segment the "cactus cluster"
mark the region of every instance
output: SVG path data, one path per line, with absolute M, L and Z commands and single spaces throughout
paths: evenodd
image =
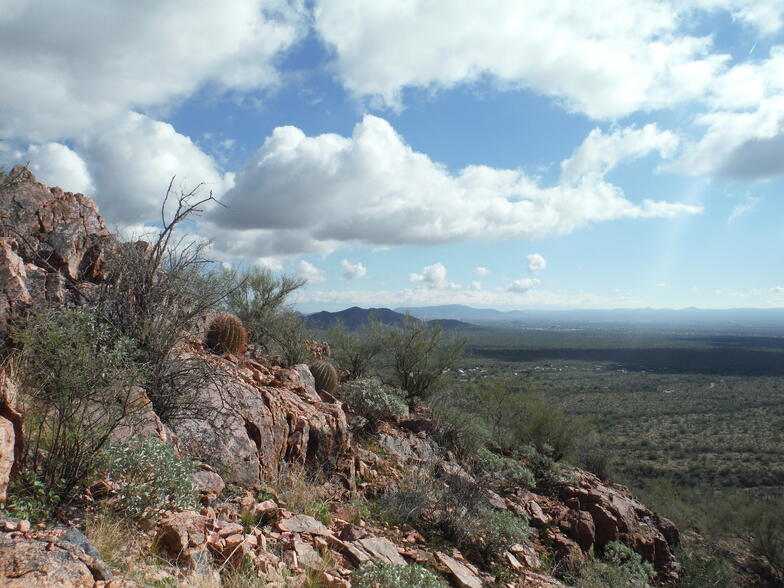
M 235 315 L 228 313 L 220 313 L 213 318 L 210 323 L 207 330 L 205 342 L 210 349 L 217 353 L 231 353 L 237 355 L 244 353 L 246 351 L 248 342 L 248 333 L 241 320 Z
M 312 363 L 309 368 L 315 380 L 315 386 L 316 390 L 323 390 L 333 395 L 337 392 L 338 384 L 338 375 L 334 366 L 327 360 L 321 359 Z

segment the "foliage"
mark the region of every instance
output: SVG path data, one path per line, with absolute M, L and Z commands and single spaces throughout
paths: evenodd
M 436 478 L 431 471 L 420 469 L 414 469 L 406 473 L 400 484 L 382 497 L 381 506 L 385 517 L 399 524 L 408 523 L 428 535 L 437 536 L 451 542 L 465 552 L 487 563 L 516 543 L 525 543 L 531 535 L 527 520 L 508 512 L 494 510 L 490 504 L 486 491 L 473 481 L 459 475 L 443 474 L 441 478 Z
M 682 566 L 683 574 L 682 588 L 734 588 L 741 585 L 739 578 L 726 557 L 713 554 L 704 549 L 698 549 L 692 544 L 685 545 L 682 543 L 676 553 L 676 557 Z
M 238 269 L 233 268 L 224 270 L 220 278 L 227 286 L 228 293 L 225 302 L 226 309 L 240 318 L 248 329 L 250 340 L 269 353 L 280 353 L 288 365 L 307 362 L 310 355 L 301 340 L 306 339 L 303 318 L 286 306 L 287 299 L 306 283 L 304 279 L 288 275 L 274 276 L 269 269 L 254 267 Z
M 383 326 L 371 315 L 369 322 L 357 331 L 348 331 L 340 321 L 336 322 L 327 334 L 327 338 L 330 343 L 333 358 L 337 366 L 348 371 L 350 379 L 360 379 L 368 376 L 384 348 L 383 341 Z
M 201 185 L 186 193 L 181 191 L 169 206 L 174 187 L 172 179 L 163 202 L 161 212 L 162 228 L 150 244 L 141 241 L 118 244 L 107 262 L 108 279 L 87 296 L 100 314 L 119 334 L 136 342 L 139 350 L 139 361 L 145 368 L 143 386 L 158 416 L 165 422 L 180 418 L 204 417 L 204 407 L 199 404 L 195 394 L 213 374 L 209 364 L 196 357 L 181 359 L 173 358 L 172 350 L 184 332 L 191 331 L 201 316 L 216 309 L 227 293 L 223 284 L 207 272 L 212 262 L 204 255 L 208 243 L 179 236 L 182 223 L 201 212 L 203 206 L 214 200 L 211 194 L 205 197 L 200 195 Z
M 394 420 L 403 416 L 407 413 L 407 407 L 400 391 L 385 385 L 379 380 L 374 378 L 356 379 L 343 384 L 340 389 L 341 398 L 356 412 L 372 421 L 387 421 Z
M 445 371 L 456 363 L 463 353 L 464 341 L 455 337 L 443 335 L 440 325 L 432 328 L 423 321 L 407 317 L 404 326 L 388 326 L 384 339 L 384 345 L 388 353 L 393 383 L 405 391 L 409 406 L 413 407 L 416 402 L 425 400 L 441 386 Z
M 338 375 L 336 370 L 332 363 L 325 359 L 322 359 L 312 362 L 309 367 L 311 372 L 314 377 L 315 385 L 316 390 L 323 390 L 333 395 L 337 392 L 338 384 Z
M 248 338 L 248 334 L 240 319 L 230 313 L 221 313 L 212 318 L 208 327 L 205 340 L 207 346 L 214 351 L 218 353 L 229 353 L 237 355 L 244 353 L 247 348 Z
M 133 518 L 139 517 L 146 513 L 154 513 L 167 508 L 185 508 L 195 506 L 197 497 L 192 477 L 195 472 L 195 465 L 188 460 L 180 460 L 170 445 L 151 438 L 138 438 L 126 444 L 112 444 L 106 448 L 102 469 L 108 480 L 118 483 L 120 487 L 114 498 L 113 506 L 115 510 Z
M 610 542 L 605 547 L 604 553 L 601 559 L 591 558 L 584 565 L 567 569 L 563 574 L 564 579 L 571 584 L 577 585 L 583 588 L 644 588 L 650 585 L 650 581 L 656 576 L 652 565 L 628 547 L 618 542 Z
M 534 488 L 536 481 L 533 473 L 519 461 L 493 453 L 484 447 L 477 452 L 476 463 L 484 477 L 501 483 L 502 485 L 527 489 Z
M 22 345 L 21 365 L 18 376 L 21 384 L 20 399 L 24 415 L 25 450 L 22 459 L 22 470 L 35 473 L 35 479 L 21 490 L 44 497 L 48 501 L 66 501 L 79 491 L 93 473 L 97 464 L 99 453 L 119 426 L 132 423 L 141 411 L 136 385 L 140 379 L 140 373 L 134 361 L 136 346 L 129 339 L 121 336 L 88 308 L 67 308 L 59 310 L 45 310 L 34 313 L 14 335 L 16 341 Z
M 361 588 L 442 588 L 446 585 L 438 576 L 426 568 L 416 564 L 399 565 L 375 563 L 366 563 L 359 567 L 351 576 L 352 585 Z

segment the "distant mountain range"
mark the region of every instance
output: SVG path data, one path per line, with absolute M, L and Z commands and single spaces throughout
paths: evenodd
M 376 320 L 386 325 L 403 325 L 407 314 L 384 308 L 374 308 L 364 309 L 356 306 L 337 312 L 323 311 L 311 314 L 306 317 L 306 323 L 308 327 L 316 329 L 330 329 L 337 321 L 341 321 L 344 326 L 349 329 L 356 329 L 367 323 L 371 316 L 375 316 Z M 444 318 L 426 319 L 418 316 L 432 325 L 439 325 L 445 329 L 458 329 L 469 330 L 482 328 L 457 319 Z
M 394 309 L 399 313 L 406 313 L 424 320 L 440 320 L 449 319 L 484 324 L 501 322 L 527 324 L 539 326 L 556 325 L 591 325 L 610 324 L 698 326 L 702 327 L 716 325 L 746 327 L 784 327 L 784 308 L 757 309 L 753 308 L 725 309 L 701 309 L 692 307 L 681 309 L 656 309 L 650 308 L 632 309 L 592 310 L 549 310 L 503 311 L 492 309 L 482 309 L 461 305 L 443 305 L 424 307 L 406 307 Z

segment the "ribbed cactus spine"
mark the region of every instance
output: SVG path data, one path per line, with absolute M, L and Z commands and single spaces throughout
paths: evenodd
M 214 317 L 210 323 L 207 331 L 205 343 L 209 348 L 217 353 L 231 353 L 237 355 L 244 353 L 246 351 L 248 342 L 248 334 L 241 320 L 235 315 L 228 313 L 220 313 Z
M 309 367 L 311 372 L 314 377 L 316 390 L 324 390 L 333 395 L 337 392 L 338 384 L 338 375 L 334 366 L 327 360 L 321 359 L 312 363 Z

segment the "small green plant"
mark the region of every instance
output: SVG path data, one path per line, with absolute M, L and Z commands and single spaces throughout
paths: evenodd
M 232 314 L 223 312 L 217 315 L 211 320 L 207 330 L 205 342 L 208 347 L 217 353 L 229 353 L 237 355 L 243 354 L 246 351 L 248 342 L 248 333 L 240 319 L 236 316 Z
M 21 472 L 19 476 L 11 481 L 8 491 L 8 498 L 1 511 L 13 517 L 29 520 L 34 523 L 43 522 L 50 518 L 54 511 L 60 503 L 58 487 L 47 488 L 42 480 L 38 479 L 34 472 Z
M 329 526 L 332 522 L 332 516 L 329 507 L 329 503 L 323 500 L 316 500 L 305 508 L 305 514 L 312 516 L 321 522 L 326 526 Z
M 184 508 L 194 506 L 198 500 L 192 478 L 196 468 L 191 461 L 179 459 L 170 445 L 148 438 L 138 438 L 127 444 L 114 444 L 108 447 L 105 453 L 103 470 L 108 480 L 119 484 L 113 503 L 114 510 L 125 513 L 132 518 L 139 517 L 146 512 L 156 512 L 166 508 Z
M 403 416 L 408 412 L 406 404 L 400 391 L 391 387 L 383 385 L 380 380 L 373 378 L 367 379 L 358 379 L 350 381 L 341 386 L 341 395 L 348 405 L 359 414 L 373 421 L 384 420 L 395 420 Z
M 482 448 L 477 453 L 476 463 L 486 478 L 498 481 L 503 485 L 529 489 L 534 488 L 536 481 L 532 472 L 519 461 L 493 453 L 486 448 Z
M 323 390 L 333 395 L 337 392 L 338 384 L 338 375 L 334 366 L 328 361 L 324 359 L 320 359 L 310 364 L 309 368 L 314 378 L 316 390 Z
M 367 563 L 358 568 L 351 576 L 352 586 L 360 588 L 444 588 L 447 584 L 431 571 L 417 564 L 399 565 L 375 563 Z
M 624 572 L 632 583 L 644 585 L 655 576 L 655 571 L 651 563 L 642 559 L 641 555 L 632 550 L 631 548 L 619 542 L 609 542 L 605 547 L 602 559 L 608 563 L 616 566 Z

